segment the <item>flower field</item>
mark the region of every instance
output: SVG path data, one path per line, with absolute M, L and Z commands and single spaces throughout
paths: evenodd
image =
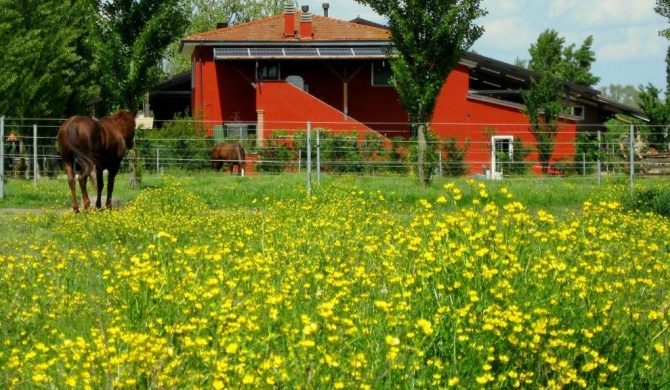
M 28 227 L 20 239 L 0 239 L 0 387 L 11 389 L 189 388 L 376 389 L 435 388 L 662 388 L 670 385 L 669 336 L 670 220 L 651 214 L 625 212 L 616 201 L 585 202 L 583 208 L 562 216 L 528 208 L 504 187 L 490 188 L 486 183 L 446 184 L 436 200 L 397 205 L 383 191 L 369 192 L 334 183 L 298 200 L 275 199 L 270 195 L 253 200 L 255 208 L 214 210 L 177 181 L 165 187 L 143 191 L 129 205 L 111 212 L 65 213 L 52 211 L 16 215 L 16 223 L 40 227 L 45 234 L 33 235 Z

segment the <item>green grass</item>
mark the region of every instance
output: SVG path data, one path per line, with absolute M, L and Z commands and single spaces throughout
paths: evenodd
M 289 199 L 305 198 L 307 191 L 306 173 L 240 177 L 221 174 L 183 172 L 175 171 L 160 175 L 146 175 L 138 189 L 130 189 L 128 175 L 118 175 L 113 196 L 123 205 L 135 198 L 145 189 L 163 188 L 172 181 L 178 181 L 195 194 L 200 197 L 213 209 L 229 207 L 244 207 L 253 208 L 252 199 L 261 199 L 268 195 Z M 498 181 L 481 180 L 491 189 L 505 187 L 528 207 L 552 211 L 573 210 L 580 207 L 586 200 L 601 200 L 625 192 L 625 180 L 619 179 L 605 182 L 600 186 L 591 178 L 526 177 L 521 179 Z M 464 183 L 470 179 L 436 178 L 431 186 L 425 187 L 418 184 L 414 177 L 333 176 L 321 174 L 321 184 L 338 184 L 355 187 L 366 192 L 379 191 L 392 200 L 401 203 L 414 203 L 421 199 L 434 200 L 442 194 L 444 184 L 448 182 Z M 71 207 L 69 190 L 64 175 L 56 179 L 39 179 L 36 186 L 32 180 L 9 179 L 5 185 L 4 199 L 0 199 L 0 209 L 18 208 L 23 209 L 67 209 Z M 312 194 L 318 196 L 320 191 L 315 172 L 312 176 Z M 89 194 L 94 200 L 94 193 L 89 182 Z M 80 196 L 79 187 L 76 193 Z

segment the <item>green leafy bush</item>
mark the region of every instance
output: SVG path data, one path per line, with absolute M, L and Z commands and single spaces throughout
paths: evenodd
M 663 216 L 670 217 L 670 189 L 659 187 L 649 187 L 635 190 L 632 196 L 625 197 L 622 203 L 625 209 L 646 212 L 652 212 Z
M 289 167 L 294 164 L 298 154 L 293 149 L 293 144 L 290 138 L 285 131 L 275 131 L 269 138 L 265 139 L 263 145 L 258 147 L 259 159 L 256 165 L 256 169 L 260 172 L 273 173 L 279 173 L 283 172 Z
M 194 171 L 210 168 L 211 150 L 215 144 L 213 140 L 207 133 L 202 122 L 189 117 L 175 117 L 173 121 L 166 122 L 161 129 L 139 129 L 136 133 L 136 147 L 138 158 L 143 159 L 144 165 L 150 170 L 155 171 L 159 168 L 179 168 Z
M 468 165 L 465 161 L 465 158 L 470 145 L 470 140 L 466 139 L 465 145 L 461 146 L 458 143 L 458 137 L 446 137 L 442 142 L 441 146 L 443 159 L 443 175 L 453 177 L 459 177 L 467 174 L 470 170 Z

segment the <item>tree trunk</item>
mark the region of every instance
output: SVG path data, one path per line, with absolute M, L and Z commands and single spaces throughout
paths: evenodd
M 427 143 L 425 134 L 426 126 L 425 124 L 419 124 L 418 129 L 417 136 L 418 140 L 417 155 L 417 171 L 419 183 L 424 185 L 427 184 L 426 175 L 424 168 L 424 153 L 427 147 Z
M 128 153 L 129 169 L 130 173 L 129 182 L 129 188 L 133 189 L 137 188 L 138 184 L 137 165 L 137 157 L 135 149 L 131 149 Z

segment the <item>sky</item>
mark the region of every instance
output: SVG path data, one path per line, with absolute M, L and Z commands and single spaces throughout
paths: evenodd
M 482 5 L 488 12 L 487 16 L 477 22 L 486 29 L 483 35 L 470 49 L 487 57 L 513 64 L 517 58 L 528 59 L 528 48 L 536 41 L 539 34 L 548 29 L 552 29 L 565 39 L 566 46 L 574 43 L 577 49 L 590 34 L 594 40 L 592 48 L 597 58 L 592 67 L 592 73 L 601 78 L 596 88 L 612 84 L 640 86 L 650 83 L 664 90 L 666 86 L 666 69 L 665 58 L 670 41 L 658 35 L 659 31 L 669 27 L 668 20 L 654 12 L 655 0 L 483 0 Z M 348 20 L 358 17 L 385 24 L 385 20 L 368 7 L 361 5 L 354 0 L 299 0 L 298 5 L 309 5 L 311 13 L 323 14 L 322 3 L 329 2 L 329 17 Z

